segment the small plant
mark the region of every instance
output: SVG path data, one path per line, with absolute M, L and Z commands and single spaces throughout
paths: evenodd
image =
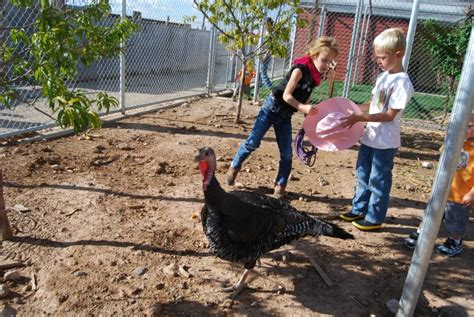
M 443 122 L 452 108 L 452 98 L 455 94 L 458 82 L 460 77 L 472 26 L 472 19 L 469 18 L 459 24 L 448 25 L 442 24 L 433 20 L 427 20 L 423 22 L 421 30 L 421 36 L 426 39 L 428 50 L 431 56 L 435 62 L 434 66 L 442 83 L 442 89 L 446 95 L 444 102 L 444 117 Z
M 90 128 L 97 129 L 102 125 L 96 111 L 108 112 L 110 108 L 118 106 L 118 100 L 104 93 L 98 93 L 95 98 L 90 98 L 82 92 L 68 88 L 67 81 L 74 79 L 77 73 L 79 62 L 87 66 L 103 58 L 111 58 L 117 56 L 123 50 L 119 44 L 137 30 L 137 26 L 127 19 L 108 26 L 99 23 L 106 17 L 110 16 L 111 9 L 107 0 L 96 0 L 87 6 L 79 8 L 60 8 L 50 5 L 49 0 L 41 0 L 39 9 L 36 1 L 30 0 L 11 0 L 12 4 L 21 8 L 36 7 L 41 11 L 37 19 L 31 24 L 8 29 L 10 41 L 4 42 L 0 48 L 0 59 L 4 65 L 11 66 L 10 71 L 0 74 L 0 105 L 10 108 L 22 103 L 33 105 L 41 95 L 45 98 L 59 125 L 64 128 L 73 127 L 77 134 Z M 41 94 L 33 99 L 24 99 L 17 89 L 25 86 L 36 87 L 41 87 Z
M 216 0 L 212 1 L 206 0 L 193 0 L 196 7 L 219 33 L 219 40 L 228 50 L 238 52 L 237 56 L 242 62 L 242 73 L 245 73 L 244 67 L 248 61 L 257 57 L 262 57 L 270 53 L 275 56 L 282 57 L 288 55 L 287 44 L 290 39 L 291 30 L 294 23 L 303 26 L 306 21 L 298 17 L 298 13 L 302 10 L 299 6 L 300 0 L 282 0 L 262 1 L 254 0 L 250 1 L 242 0 Z M 261 26 L 269 11 L 274 18 L 273 26 L 263 34 L 263 41 L 259 43 Z M 241 90 L 239 97 L 237 116 L 235 122 L 239 122 L 242 102 L 243 91 Z M 246 76 L 241 76 L 241 87 L 242 87 Z

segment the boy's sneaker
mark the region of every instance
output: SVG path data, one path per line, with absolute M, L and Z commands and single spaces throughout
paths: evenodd
M 410 248 L 408 249 L 413 249 L 416 247 L 417 241 L 419 234 L 417 231 L 413 231 L 415 232 L 410 233 L 409 237 L 404 239 L 403 243 L 405 247 Z
M 345 213 L 340 215 L 339 217 L 344 220 L 346 221 L 350 221 L 351 222 L 357 220 L 362 219 L 366 216 L 357 214 L 351 212 L 347 212 Z
M 366 220 L 360 220 L 356 221 L 353 221 L 352 224 L 357 228 L 360 230 L 366 231 L 370 231 L 380 229 L 382 228 L 382 224 L 373 223 Z
M 463 241 L 462 238 L 458 244 L 454 239 L 448 238 L 444 243 L 443 245 L 437 247 L 437 250 L 441 255 L 451 257 L 456 255 L 462 252 L 463 249 L 462 244 Z
M 410 249 L 414 249 L 416 247 L 417 241 L 418 240 L 409 237 L 407 238 L 405 238 L 403 242 L 404 246 Z
M 417 240 L 419 236 L 419 232 L 417 231 L 415 231 L 409 234 L 409 238 L 411 238 L 415 240 Z

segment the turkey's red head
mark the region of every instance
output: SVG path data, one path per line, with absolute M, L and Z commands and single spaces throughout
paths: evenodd
M 198 154 L 195 157 L 193 161 L 198 162 L 200 171 L 202 176 L 202 182 L 203 190 L 205 190 L 209 184 L 214 174 L 215 170 L 216 160 L 214 152 L 211 147 L 205 147 L 198 150 Z

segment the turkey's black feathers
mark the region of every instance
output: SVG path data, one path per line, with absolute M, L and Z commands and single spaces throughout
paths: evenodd
M 297 210 L 288 204 L 275 198 L 250 192 L 236 191 L 227 193 L 222 189 L 214 175 L 205 192 L 205 204 L 201 213 L 202 225 L 212 251 L 220 258 L 228 261 L 246 263 L 246 267 L 251 267 L 261 255 L 306 235 L 317 235 L 321 234 L 348 240 L 353 236 L 336 226 L 314 218 Z

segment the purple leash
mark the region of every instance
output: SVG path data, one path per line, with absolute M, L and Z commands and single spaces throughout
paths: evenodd
M 311 144 L 311 148 L 304 147 L 303 144 L 305 133 L 304 129 L 303 128 L 298 131 L 294 141 L 294 146 L 296 154 L 300 160 L 302 162 L 306 165 L 310 166 L 311 168 L 314 164 L 316 159 L 316 154 L 318 150 L 317 148 L 312 145 Z

